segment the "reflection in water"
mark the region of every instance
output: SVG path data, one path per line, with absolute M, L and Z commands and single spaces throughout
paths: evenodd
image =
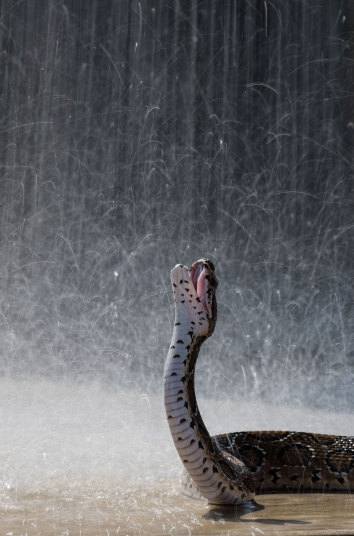
M 283 526 L 288 524 L 295 525 L 303 525 L 310 524 L 310 521 L 298 520 L 288 518 L 284 519 L 261 518 L 257 519 L 244 519 L 245 515 L 251 512 L 264 509 L 265 507 L 256 503 L 252 504 L 251 503 L 246 505 L 241 505 L 236 508 L 234 507 L 219 507 L 211 509 L 207 514 L 203 515 L 203 519 L 212 519 L 216 521 L 233 522 L 241 522 L 248 523 L 246 522 L 256 523 L 260 525 L 264 524 L 274 526 Z M 287 497 L 287 503 L 290 501 Z
M 272 495 L 258 497 L 263 506 L 257 504 L 235 509 L 231 507 L 216 508 L 209 506 L 206 502 L 186 499 L 178 494 L 178 481 L 161 481 L 153 487 L 94 491 L 90 490 L 55 490 L 45 493 L 20 494 L 14 493 L 2 493 L 0 497 L 0 534 L 15 536 L 25 535 L 32 536 L 46 535 L 88 536 L 124 534 L 128 536 L 189 535 L 218 535 L 237 534 L 241 536 L 258 534 L 267 535 L 286 535 L 327 536 L 354 535 L 354 499 L 348 495 L 341 497 L 337 495 L 317 495 L 309 500 L 310 496 L 292 495 Z
M 187 263 L 208 254 L 217 262 L 220 279 L 218 328 L 200 363 L 201 411 L 211 434 L 252 429 L 286 429 L 344 434 L 353 433 L 353 365 L 352 121 L 348 121 L 353 88 L 350 74 L 352 29 L 351 2 L 279 1 L 142 2 L 137 0 L 78 2 L 62 0 L 35 2 L 1 1 L 0 124 L 1 155 L 0 206 L 0 535 L 142 535 L 225 534 L 237 532 L 268 534 L 317 530 L 317 534 L 350 533 L 354 525 L 351 496 L 271 496 L 257 499 L 265 508 L 220 515 L 213 508 L 177 495 L 180 465 L 165 422 L 160 383 L 172 322 L 168 272 L 177 261 Z M 305 410 L 305 404 L 323 411 Z
M 203 515 L 203 519 L 212 519 L 216 521 L 225 521 L 236 522 L 241 521 L 242 516 L 251 512 L 264 509 L 264 506 L 259 504 L 255 501 L 253 501 L 237 506 L 237 507 L 229 505 L 219 505 L 210 509 L 207 513 Z
M 205 501 L 186 498 L 180 493 L 179 478 L 181 466 L 168 431 L 160 394 L 148 397 L 138 391 L 115 390 L 95 384 L 88 385 L 46 380 L 18 381 L 3 379 L 0 384 L 1 427 L 2 431 L 0 485 L 0 535 L 56 536 L 60 534 L 87 536 L 122 534 L 127 535 L 220 535 L 233 534 L 237 525 L 237 534 L 317 534 L 354 534 L 354 498 L 349 495 L 257 495 L 257 502 L 240 508 L 222 508 L 208 505 Z M 353 426 L 352 416 L 289 408 L 239 403 L 237 421 L 231 409 L 235 404 L 233 400 L 215 401 L 201 398 L 200 403 L 211 433 L 216 434 L 226 430 L 249 427 L 250 422 L 257 428 L 273 423 L 277 428 L 284 428 L 291 414 L 291 427 L 318 430 L 329 429 L 335 433 L 348 433 Z

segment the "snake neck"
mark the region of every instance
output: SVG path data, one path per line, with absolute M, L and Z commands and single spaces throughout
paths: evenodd
M 184 322 L 177 317 L 174 328 L 171 344 L 167 358 L 164 377 L 164 397 L 166 413 L 168 422 L 175 446 L 185 468 L 201 494 L 211 503 L 218 504 L 235 504 L 253 499 L 253 493 L 249 491 L 244 482 L 239 477 L 240 472 L 245 472 L 242 462 L 227 456 L 219 449 L 216 442 L 212 439 L 203 422 L 196 400 L 194 382 L 194 371 L 200 348 L 206 337 L 194 335 L 193 323 Z

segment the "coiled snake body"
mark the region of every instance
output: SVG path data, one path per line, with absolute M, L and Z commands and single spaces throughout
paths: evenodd
M 214 504 L 237 504 L 254 499 L 255 492 L 344 491 L 354 491 L 354 437 L 278 431 L 239 432 L 211 437 L 204 424 L 197 405 L 194 387 L 194 374 L 196 362 L 201 345 L 214 331 L 217 311 L 215 294 L 217 283 L 212 262 L 202 259 L 194 263 L 190 269 L 182 265 L 176 265 L 170 273 L 175 302 L 175 324 L 164 375 L 164 396 L 167 419 L 176 448 L 186 470 L 185 489 L 190 496 L 202 496 Z

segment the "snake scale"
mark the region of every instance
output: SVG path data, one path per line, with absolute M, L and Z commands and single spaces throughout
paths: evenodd
M 217 310 L 215 293 L 218 284 L 213 263 L 205 258 L 195 262 L 190 269 L 179 263 L 170 272 L 175 304 L 175 319 L 173 335 L 166 363 L 164 377 L 164 397 L 167 419 L 175 446 L 186 470 L 185 491 L 192 496 L 202 496 L 213 504 L 238 504 L 253 500 L 255 493 L 316 491 L 321 492 L 354 491 L 354 437 L 284 431 L 264 431 L 238 432 L 214 436 L 210 436 L 204 424 L 197 405 L 194 384 L 195 367 L 201 345 L 213 332 L 216 324 Z

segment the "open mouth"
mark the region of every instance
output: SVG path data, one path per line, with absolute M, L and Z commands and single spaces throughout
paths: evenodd
M 214 265 L 209 261 L 203 259 L 195 262 L 188 271 L 195 290 L 209 318 L 212 318 L 212 300 L 217 284 L 216 278 L 213 273 Z

